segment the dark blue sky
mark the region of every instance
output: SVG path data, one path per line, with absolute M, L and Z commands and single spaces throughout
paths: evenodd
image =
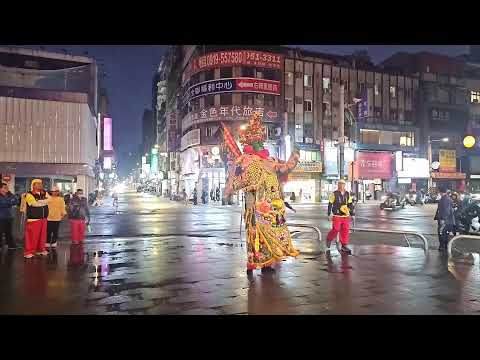
M 118 155 L 136 150 L 138 145 L 141 141 L 141 119 L 144 108 L 151 108 L 152 98 L 152 78 L 158 67 L 160 58 L 166 50 L 166 46 L 156 45 L 58 45 L 44 45 L 44 50 L 62 52 L 64 48 L 69 54 L 93 56 L 98 62 L 104 64 L 103 68 L 107 74 L 103 84 L 107 89 L 110 101 L 110 110 L 114 123 L 114 142 Z M 366 49 L 374 61 L 378 62 L 398 51 L 414 52 L 419 51 L 429 51 L 454 56 L 468 52 L 468 46 L 464 45 L 298 45 L 298 47 L 330 53 L 343 54 L 348 54 L 356 50 Z M 41 46 L 32 45 L 21 47 L 37 48 Z M 131 164 L 123 164 L 130 169 Z

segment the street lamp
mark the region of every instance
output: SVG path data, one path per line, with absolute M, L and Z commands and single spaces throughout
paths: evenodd
M 432 142 L 443 142 L 445 143 L 449 141 L 449 139 L 450 138 L 446 137 L 439 139 L 430 139 L 430 136 L 428 136 L 428 147 L 427 151 L 428 153 L 429 171 L 431 171 L 432 161 Z M 428 188 L 431 188 L 432 186 L 432 179 L 431 174 L 428 180 Z

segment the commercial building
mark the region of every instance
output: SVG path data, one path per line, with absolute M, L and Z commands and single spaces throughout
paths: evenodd
M 81 56 L 74 56 L 41 51 L 1 47 L 0 52 L 0 134 L 5 141 L 0 142 L 0 172 L 4 180 L 8 179 L 8 183 L 12 191 L 19 193 L 29 190 L 31 178 L 43 178 L 46 186 L 58 185 L 63 191 L 82 187 L 87 193 L 96 189 L 95 174 L 96 161 L 98 156 L 97 134 L 97 67 L 94 59 Z
M 349 174 L 356 190 L 370 186 L 372 191 L 385 191 L 396 185 L 395 155 L 398 151 L 416 156 L 419 149 L 416 140 L 419 136 L 419 126 L 416 120 L 419 80 L 412 76 L 392 74 L 381 68 L 374 66 L 365 54 L 355 54 L 351 56 L 337 56 L 279 46 L 224 46 L 198 45 L 172 47 L 167 87 L 166 119 L 169 129 L 169 157 L 177 160 L 175 192 L 185 189 L 189 194 L 196 185 L 198 193 L 224 187 L 226 170 L 227 154 L 221 134 L 221 124 L 225 122 L 235 137 L 241 125 L 245 123 L 254 110 L 260 112 L 267 126 L 267 147 L 273 156 L 286 159 L 294 146 L 300 149 L 300 163 L 292 173 L 284 189 L 287 196 L 294 192 L 298 201 L 307 202 L 319 201 L 335 188 L 339 175 L 338 162 L 338 140 L 340 133 L 340 89 L 343 84 L 345 105 L 345 142 L 344 174 Z M 381 174 L 374 170 L 379 166 L 388 168 Z M 360 166 L 352 166 L 357 156 Z M 180 139 L 173 147 L 176 133 Z M 172 156 L 172 150 L 178 151 L 179 156 Z
M 431 171 L 429 186 L 445 185 L 453 189 L 465 190 L 466 184 L 467 159 L 462 142 L 467 129 L 469 117 L 469 95 L 467 88 L 465 73 L 465 63 L 462 59 L 423 52 L 414 54 L 404 53 L 395 54 L 383 62 L 382 66 L 389 71 L 417 77 L 419 84 L 419 92 L 417 112 L 417 117 L 420 128 L 420 156 L 429 159 Z

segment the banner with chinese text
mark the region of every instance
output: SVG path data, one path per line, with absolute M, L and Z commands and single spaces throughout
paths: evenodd
M 454 150 L 444 150 L 440 149 L 439 152 L 440 172 L 456 172 L 456 151 Z
M 281 70 L 283 65 L 283 56 L 276 54 L 265 52 L 245 50 L 237 50 L 235 51 L 225 51 L 210 53 L 204 55 L 193 59 L 187 66 L 182 75 L 182 84 L 186 81 L 194 74 L 201 71 L 213 68 L 231 66 L 253 66 L 271 69 Z

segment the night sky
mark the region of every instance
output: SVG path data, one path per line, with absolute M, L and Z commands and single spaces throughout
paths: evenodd
M 159 45 L 73 45 L 46 45 L 42 47 L 48 51 L 53 51 L 62 53 L 64 48 L 69 54 L 92 56 L 101 64 L 100 70 L 107 72 L 107 77 L 102 80 L 102 86 L 107 88 L 110 102 L 110 110 L 114 125 L 114 145 L 119 156 L 121 173 L 125 173 L 134 165 L 126 162 L 125 155 L 136 150 L 141 141 L 141 118 L 145 108 L 151 108 L 152 100 L 152 79 L 158 67 L 160 59 L 168 47 Z M 421 51 L 428 51 L 453 56 L 464 54 L 468 52 L 468 45 L 290 45 L 297 47 L 329 53 L 334 53 L 343 55 L 351 53 L 356 50 L 367 49 L 374 62 L 379 62 L 394 53 L 400 51 L 414 52 Z M 40 46 L 31 45 L 24 47 L 40 49 Z

